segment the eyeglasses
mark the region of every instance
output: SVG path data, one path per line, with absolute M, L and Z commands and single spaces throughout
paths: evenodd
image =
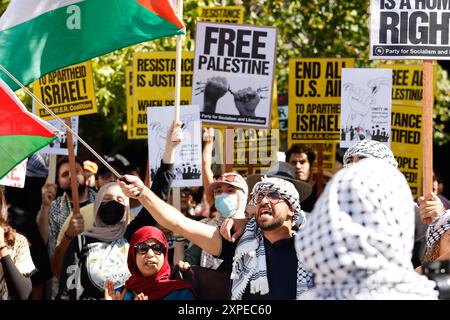
M 267 192 L 258 192 L 257 194 L 253 195 L 253 199 L 255 204 L 261 202 L 264 197 L 267 197 L 270 203 L 275 204 L 276 204 L 282 200 L 283 200 L 282 195 L 277 191 L 271 191 Z
M 159 255 L 164 254 L 166 249 L 165 246 L 159 243 L 155 243 L 150 245 L 144 242 L 136 245 L 134 247 L 136 250 L 136 252 L 142 255 L 146 254 L 149 250 L 150 249 L 152 250 L 155 255 Z

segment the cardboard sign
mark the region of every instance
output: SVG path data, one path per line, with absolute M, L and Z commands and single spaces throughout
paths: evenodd
M 446 60 L 450 59 L 449 30 L 450 24 L 449 14 L 450 4 L 448 1 L 401 0 L 371 0 L 370 11 L 370 59 L 416 59 L 439 60 Z
M 340 144 L 340 148 L 347 148 L 351 146 L 355 143 L 362 140 L 375 140 L 390 146 L 391 118 L 392 102 L 391 98 L 392 90 L 392 69 L 346 68 L 342 70 L 341 129 L 340 135 L 341 139 Z
M 399 169 L 405 176 L 411 188 L 412 193 L 416 197 L 421 195 L 422 167 L 422 145 L 423 141 L 422 134 L 422 108 L 416 107 L 411 107 L 394 105 L 392 108 L 391 124 L 392 128 L 391 135 L 392 139 L 391 144 L 391 148 L 399 165 Z
M 134 136 L 139 139 L 147 138 L 147 107 L 173 106 L 175 97 L 176 52 L 135 52 L 133 60 L 133 97 L 132 108 Z M 190 105 L 192 89 L 192 77 L 194 52 L 182 52 L 182 61 L 180 97 L 180 105 Z
M 201 123 L 199 117 L 199 110 L 198 106 L 182 106 L 180 109 L 180 120 L 184 123 L 183 132 L 184 138 L 182 143 L 176 147 L 175 156 L 174 169 L 176 177 L 172 184 L 172 187 L 179 187 L 202 186 L 201 168 L 202 162 L 202 148 Z M 174 111 L 175 107 L 147 108 L 148 121 L 148 138 L 149 164 L 150 176 L 153 178 L 157 170 L 160 166 L 166 143 L 167 131 L 173 121 Z
M 51 72 L 33 83 L 33 90 L 36 97 L 40 100 L 57 115 L 63 118 L 78 115 L 92 114 L 97 112 L 97 107 L 94 86 L 92 67 L 90 61 L 82 63 Z M 36 104 L 36 115 L 43 119 L 54 119 L 40 104 Z
M 9 172 L 9 173 L 0 180 L 0 185 L 19 188 L 24 188 L 25 184 L 26 175 L 27 167 L 27 163 L 28 159 L 26 159 L 23 161 Z
M 202 122 L 239 126 L 247 126 L 263 128 L 270 128 L 271 122 L 273 84 L 276 44 L 276 28 L 270 27 L 262 27 L 232 24 L 224 24 L 204 22 L 197 22 L 192 99 L 192 104 L 200 106 Z
M 239 6 L 219 6 L 215 7 L 199 7 L 199 13 L 197 17 L 198 21 L 219 22 L 224 22 L 229 23 L 242 24 L 244 19 L 244 8 Z
M 289 98 L 288 145 L 295 143 L 310 143 L 339 141 L 339 117 L 341 110 L 341 75 L 342 69 L 354 66 L 354 59 L 342 59 L 336 58 L 330 59 L 322 58 L 306 58 L 304 59 L 290 59 L 289 64 Z

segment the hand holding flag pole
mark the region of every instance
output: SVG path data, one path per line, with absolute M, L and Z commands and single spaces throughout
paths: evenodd
M 61 119 L 49 108 L 41 101 L 27 88 L 19 81 L 5 68 L 0 63 L 0 68 L 6 74 L 18 85 L 38 103 L 56 120 L 64 126 L 66 130 L 76 137 L 80 143 L 84 145 L 96 158 L 103 164 L 119 179 L 126 182 L 123 178 L 123 176 L 118 173 L 113 167 L 109 165 L 107 161 L 97 153 L 75 132 Z

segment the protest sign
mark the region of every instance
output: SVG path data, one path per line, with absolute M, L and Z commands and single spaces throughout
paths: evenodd
M 244 8 L 239 6 L 225 6 L 209 7 L 205 7 L 201 6 L 199 9 L 199 13 L 197 17 L 199 21 L 218 22 L 224 22 L 229 23 L 242 24 L 244 19 Z
M 355 64 L 353 59 L 327 58 L 306 58 L 304 59 L 290 59 L 289 64 L 290 75 L 289 78 L 289 110 L 288 133 L 288 145 L 295 143 L 303 143 L 339 141 L 339 124 L 341 88 L 341 72 L 342 68 L 351 67 Z
M 323 149 L 322 170 L 330 172 L 334 172 L 336 161 L 336 143 L 324 143 L 323 145 Z M 317 158 L 318 148 L 318 144 L 311 144 L 316 154 L 316 158 Z M 318 162 L 319 161 L 314 161 L 313 166 L 313 172 L 317 172 Z
M 147 107 L 173 106 L 175 95 L 175 82 L 176 56 L 175 52 L 135 52 L 133 60 L 133 96 L 132 104 L 133 112 L 133 128 L 135 137 L 141 139 L 147 138 Z M 181 86 L 180 91 L 181 105 L 189 105 L 190 103 L 192 88 L 192 75 L 194 52 L 182 52 L 181 73 Z
M 269 128 L 271 124 L 272 100 L 276 44 L 276 28 L 231 24 L 226 24 L 203 22 L 197 22 L 192 99 L 192 104 L 200 106 L 202 121 L 220 124 Z
M 201 124 L 199 117 L 199 106 L 182 106 L 180 109 L 180 119 L 183 123 L 183 132 L 184 138 L 182 143 L 176 148 L 175 155 L 174 169 L 176 177 L 172 184 L 172 187 L 180 187 L 199 186 L 203 185 L 201 174 L 202 155 Z M 160 166 L 165 148 L 167 132 L 173 121 L 175 107 L 147 108 L 148 130 L 149 169 L 152 180 L 157 170 Z
M 349 68 L 342 69 L 342 80 L 341 117 L 340 148 L 347 148 L 358 141 L 365 140 L 375 140 L 390 146 L 391 118 L 392 103 L 391 99 L 392 89 L 392 69 Z
M 371 0 L 370 9 L 370 59 L 435 59 L 446 60 L 450 59 L 449 29 L 450 19 L 450 1 L 444 0 Z
M 411 188 L 413 195 L 416 197 L 421 195 L 422 167 L 422 150 L 423 146 L 422 127 L 423 123 L 422 118 L 422 108 L 418 107 L 413 107 L 393 105 L 392 109 L 391 124 L 391 148 L 399 165 L 399 169 L 405 176 Z
M 279 129 L 245 129 L 241 128 L 239 129 L 234 129 L 234 148 L 233 150 L 234 154 L 234 169 L 239 170 L 251 164 L 254 168 L 266 167 L 270 167 L 272 161 L 277 161 L 277 153 L 279 149 Z M 226 129 L 229 130 L 233 130 L 233 129 Z
M 423 107 L 423 78 L 422 65 L 418 65 L 382 64 L 381 63 L 380 68 L 388 68 L 393 70 L 393 77 L 392 98 L 393 104 L 399 105 Z M 437 70 L 436 66 L 433 67 L 433 79 L 435 79 Z M 433 80 L 433 86 L 437 83 Z
M 57 115 L 63 118 L 78 115 L 92 114 L 97 112 L 97 107 L 94 86 L 92 67 L 89 61 L 51 72 L 33 83 L 33 90 L 36 97 L 44 103 L 53 112 Z M 40 104 L 36 105 L 36 115 L 45 120 L 53 118 Z
M 15 167 L 5 176 L 0 180 L 0 185 L 19 188 L 24 188 L 25 184 L 26 175 L 27 167 L 27 163 L 28 159 L 26 159 L 23 161 Z
M 46 121 L 59 130 L 58 138 L 51 143 L 47 146 L 43 148 L 40 152 L 48 154 L 64 155 L 68 155 L 68 141 L 67 137 L 68 133 L 65 126 L 62 125 L 59 121 L 55 120 L 48 120 Z M 71 119 L 71 127 L 74 132 L 78 135 L 79 121 L 79 117 L 74 115 Z M 74 154 L 77 155 L 78 141 L 74 135 L 73 140 Z
M 133 139 L 135 138 L 133 125 L 133 107 L 132 109 L 133 101 L 133 96 L 132 75 L 133 75 L 131 66 L 129 66 L 125 68 L 125 91 L 126 99 L 127 121 L 127 135 L 128 139 Z

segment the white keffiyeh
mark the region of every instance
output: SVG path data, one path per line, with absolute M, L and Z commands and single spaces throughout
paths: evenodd
M 356 156 L 363 158 L 370 158 L 383 159 L 396 168 L 398 167 L 398 163 L 395 159 L 391 149 L 382 143 L 372 140 L 363 140 L 356 143 L 346 150 L 343 159 L 343 166 L 346 167 L 349 165 L 348 161 L 351 157 Z
M 303 295 L 301 299 L 438 299 L 438 293 L 434 289 L 435 283 L 416 273 L 413 268 L 411 260 L 414 237 L 414 205 L 410 189 L 402 173 L 385 161 L 376 159 L 364 159 L 353 165 L 338 172 L 328 184 L 324 192 L 316 204 L 312 214 L 314 218 L 296 237 L 296 245 L 297 255 L 307 269 L 314 273 L 314 287 Z

